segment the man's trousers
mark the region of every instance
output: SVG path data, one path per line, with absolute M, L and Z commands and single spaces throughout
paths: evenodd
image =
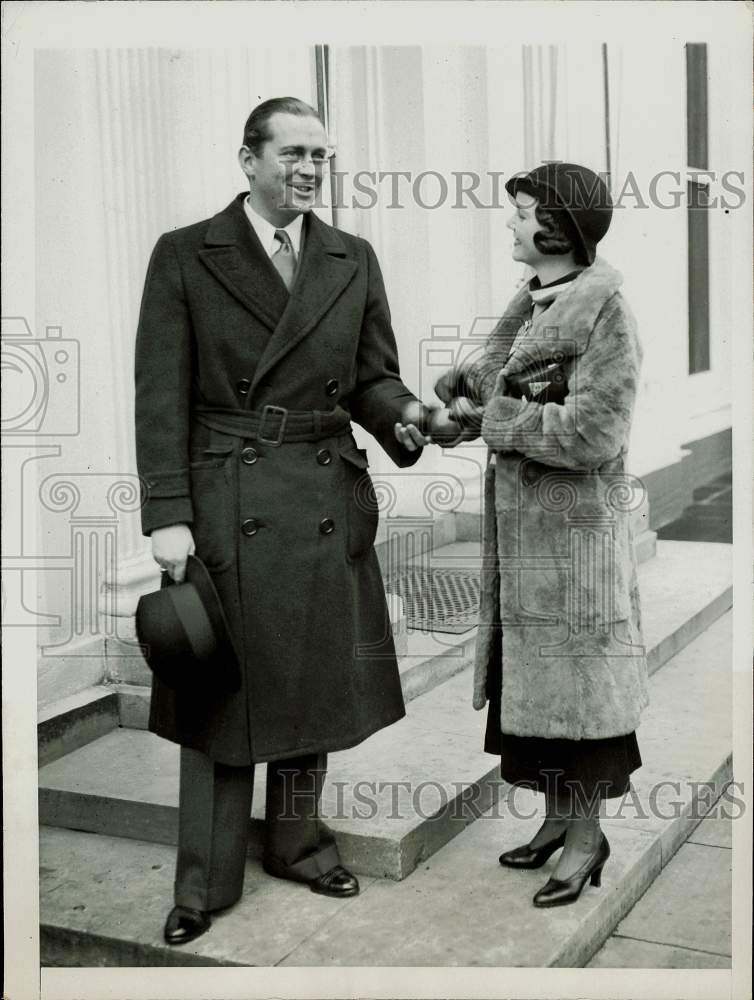
M 254 766 L 234 767 L 215 762 L 199 751 L 182 747 L 180 757 L 179 831 L 174 904 L 210 912 L 231 905 L 242 893 L 254 778 Z M 308 754 L 303 756 L 267 763 L 267 773 L 264 865 L 272 873 L 299 881 L 310 881 L 341 862 L 333 838 L 319 820 L 318 809 L 327 766 L 327 754 Z

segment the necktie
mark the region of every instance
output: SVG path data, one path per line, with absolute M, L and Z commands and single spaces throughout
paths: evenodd
M 296 267 L 296 256 L 288 233 L 283 230 L 276 230 L 274 234 L 274 239 L 280 244 L 272 256 L 271 260 L 276 269 L 281 276 L 289 292 L 292 287 L 294 279 Z

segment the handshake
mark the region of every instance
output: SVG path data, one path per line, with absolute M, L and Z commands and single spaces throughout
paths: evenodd
M 439 378 L 434 387 L 436 394 L 445 406 L 425 406 L 416 403 L 407 408 L 404 414 L 404 425 L 396 425 L 396 437 L 412 451 L 411 443 L 417 447 L 430 442 L 446 447 L 452 447 L 462 442 L 476 439 L 480 434 L 484 409 L 472 396 L 464 381 L 463 370 L 452 369 Z M 411 427 L 417 434 L 399 435 L 399 427 L 406 433 Z

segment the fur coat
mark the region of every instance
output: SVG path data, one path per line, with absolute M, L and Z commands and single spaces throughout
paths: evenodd
M 642 482 L 626 473 L 624 466 L 641 359 L 635 321 L 619 290 L 623 278 L 599 257 L 520 333 L 522 325 L 531 315 L 531 298 L 526 287 L 517 293 L 490 337 L 482 357 L 464 372 L 468 386 L 484 407 L 482 435 L 490 450 L 485 483 L 482 594 L 475 666 L 473 702 L 478 710 L 486 704 L 488 670 L 494 643 L 502 642 L 501 731 L 522 736 L 579 739 L 610 737 L 633 732 L 649 699 L 630 515 L 643 502 Z M 568 380 L 568 394 L 562 404 L 506 396 L 506 377 L 552 360 Z

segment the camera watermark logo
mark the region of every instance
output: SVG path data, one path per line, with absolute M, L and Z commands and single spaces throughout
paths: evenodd
M 122 518 L 137 513 L 143 501 L 141 484 L 137 475 L 73 471 L 63 453 L 67 440 L 81 433 L 80 348 L 77 339 L 65 337 L 61 326 L 46 326 L 44 336 L 36 337 L 25 317 L 2 317 L 2 454 L 5 471 L 5 544 L 3 554 L 3 623 L 5 627 L 54 629 L 53 635 L 40 636 L 40 654 L 45 657 L 102 656 L 101 640 L 120 638 L 117 627 L 124 616 L 117 606 L 117 571 L 120 558 Z
M 44 337 L 36 338 L 24 317 L 3 317 L 1 362 L 3 383 L 2 435 L 70 436 L 79 434 L 80 425 L 80 403 L 79 390 L 80 368 L 79 345 L 77 340 L 62 337 L 62 327 L 47 326 Z
M 435 395 L 435 387 L 439 379 L 448 372 L 471 368 L 474 364 L 484 358 L 486 344 L 498 324 L 499 318 L 481 316 L 474 319 L 465 335 L 461 335 L 460 325 L 451 325 L 437 324 L 432 326 L 430 337 L 422 340 L 419 345 L 420 359 L 420 395 L 426 400 Z

